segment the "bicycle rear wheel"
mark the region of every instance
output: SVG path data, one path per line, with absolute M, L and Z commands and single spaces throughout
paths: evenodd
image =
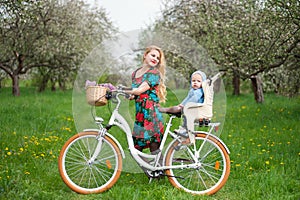
M 70 138 L 64 145 L 60 153 L 58 163 L 60 175 L 67 186 L 74 191 L 81 194 L 98 193 L 106 191 L 114 185 L 120 176 L 122 168 L 122 156 L 120 150 L 113 140 L 108 136 L 104 136 L 100 152 L 93 163 L 88 162 L 93 155 L 99 141 L 96 138 L 99 133 L 92 131 L 90 132 L 85 132 L 77 134 Z
M 228 152 L 222 143 L 216 137 L 209 136 L 205 133 L 198 133 L 195 138 L 195 144 L 185 145 L 181 143 L 177 140 L 173 140 L 166 152 L 165 163 L 166 161 L 166 166 L 181 166 L 189 164 L 195 164 L 194 166 L 190 167 L 171 168 L 166 170 L 166 174 L 171 184 L 175 187 L 196 195 L 210 195 L 215 193 L 223 187 L 227 180 L 230 173 L 230 160 Z M 201 147 L 202 148 L 200 152 L 197 153 Z

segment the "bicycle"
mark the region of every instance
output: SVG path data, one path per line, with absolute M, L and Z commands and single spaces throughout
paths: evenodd
M 230 172 L 230 160 L 229 155 L 230 153 L 223 141 L 213 134 L 221 123 L 207 123 L 208 131 L 193 131 L 194 141 L 192 143 L 189 137 L 182 137 L 170 130 L 173 119 L 180 116 L 174 114 L 170 114 L 160 146 L 155 155 L 141 152 L 135 149 L 132 138 L 131 130 L 125 118 L 118 112 L 122 101 L 120 97 L 128 95 L 120 88 L 106 94 L 108 101 L 112 100 L 116 100 L 116 106 L 112 112 L 107 125 L 103 125 L 104 119 L 97 116 L 93 116 L 96 123 L 100 129 L 86 129 L 82 132 L 77 134 L 72 137 L 64 144 L 60 153 L 58 162 L 60 175 L 67 186 L 74 191 L 82 194 L 97 193 L 101 193 L 111 188 L 117 181 L 121 175 L 122 167 L 122 160 L 126 156 L 120 143 L 113 135 L 108 132 L 112 126 L 118 126 L 126 135 L 127 141 L 131 155 L 133 158 L 144 171 L 149 178 L 149 183 L 153 179 L 162 176 L 166 176 L 171 184 L 175 187 L 189 193 L 196 195 L 201 195 L 205 194 L 210 195 L 215 193 L 223 187 L 227 180 Z M 166 142 L 168 137 L 171 137 L 171 143 Z M 164 146 L 168 147 L 163 153 Z

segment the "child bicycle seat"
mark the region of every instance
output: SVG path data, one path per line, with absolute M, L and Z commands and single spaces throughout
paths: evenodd
M 202 103 L 196 103 L 190 102 L 185 105 L 183 109 L 183 114 L 186 120 L 186 125 L 189 133 L 194 131 L 194 123 L 197 122 L 202 121 L 207 122 L 205 121 L 210 121 L 213 115 L 213 101 L 214 91 L 213 89 L 214 83 L 217 79 L 221 77 L 222 73 L 220 72 L 211 78 L 204 81 L 203 80 L 202 86 L 204 93 L 204 102 Z

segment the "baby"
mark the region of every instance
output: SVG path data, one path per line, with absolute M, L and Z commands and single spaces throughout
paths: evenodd
M 182 112 L 184 106 L 189 102 L 199 103 L 203 103 L 204 101 L 204 94 L 202 86 L 202 82 L 206 80 L 206 75 L 204 72 L 197 70 L 199 71 L 195 71 L 191 76 L 191 88 L 187 96 L 179 105 L 167 108 L 159 108 L 160 112 L 164 113 L 179 114 Z M 173 131 L 175 131 L 178 134 L 185 137 L 189 137 L 188 136 L 186 129 L 186 120 L 184 117 L 183 126 L 178 129 Z
M 184 106 L 189 102 L 199 103 L 203 103 L 204 101 L 204 93 L 202 87 L 202 82 L 206 80 L 206 75 L 204 72 L 197 70 L 199 71 L 195 71 L 191 76 L 191 89 L 190 89 L 188 94 L 186 97 L 179 105 L 167 108 L 160 108 L 160 112 L 165 113 L 173 113 L 171 114 L 181 113 Z

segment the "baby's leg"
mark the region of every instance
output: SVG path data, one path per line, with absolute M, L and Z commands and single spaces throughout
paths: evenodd
M 171 107 L 165 108 L 160 107 L 159 110 L 160 112 L 165 113 L 180 113 L 182 110 L 183 109 L 179 106 L 175 106 Z

